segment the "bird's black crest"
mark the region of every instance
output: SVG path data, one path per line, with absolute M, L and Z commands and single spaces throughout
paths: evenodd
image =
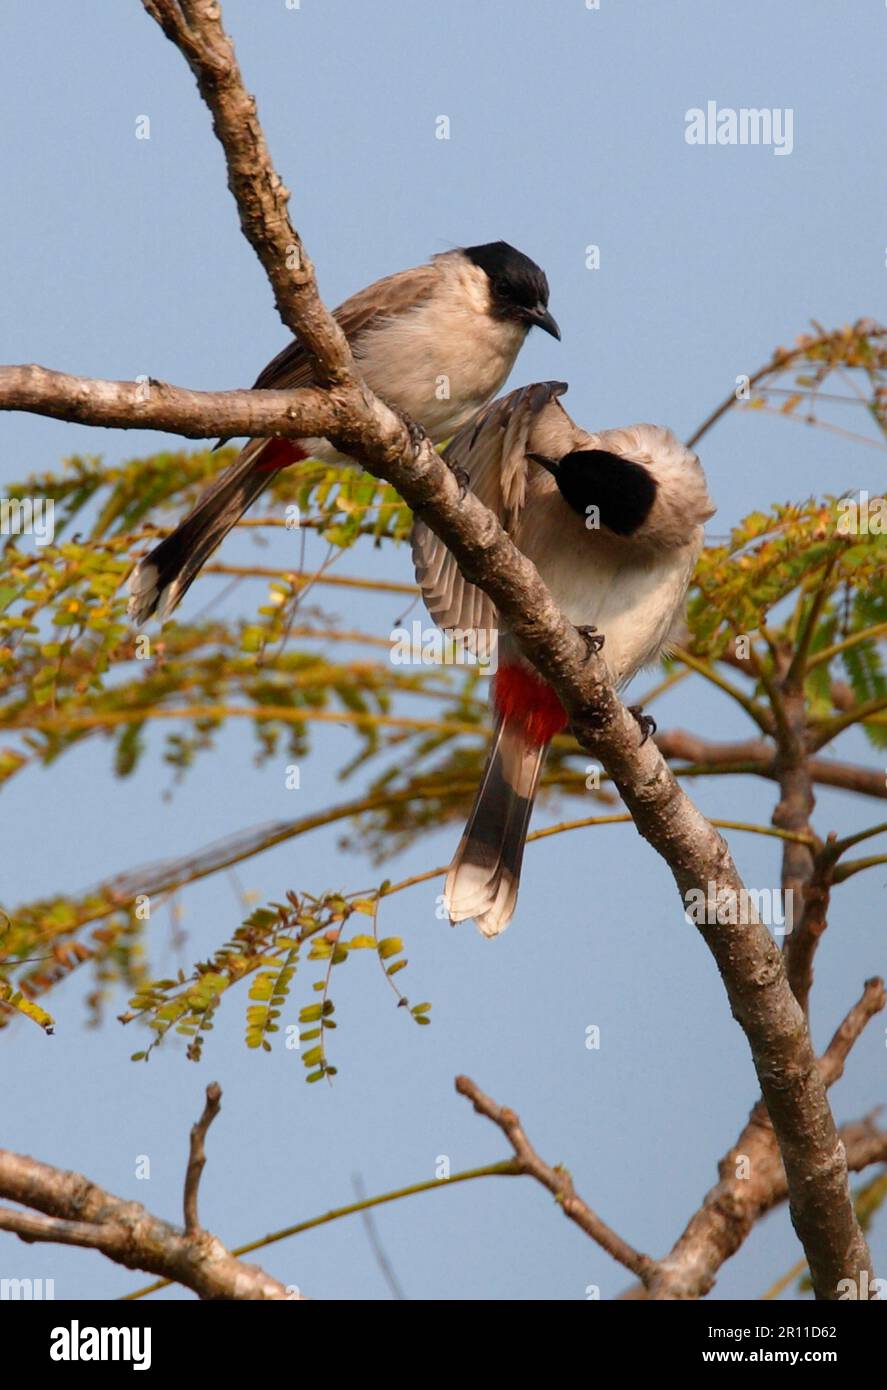
M 647 468 L 640 464 L 604 450 L 595 449 L 574 452 L 561 459 L 553 473 L 564 500 L 580 515 L 588 516 L 590 507 L 597 507 L 600 524 L 620 536 L 630 536 L 637 532 L 649 516 L 657 496 L 657 483 Z
M 544 271 L 531 259 L 504 241 L 497 241 L 462 249 L 464 254 L 489 277 L 494 302 L 504 309 L 531 310 L 540 305 L 547 308 L 549 297 L 549 285 Z

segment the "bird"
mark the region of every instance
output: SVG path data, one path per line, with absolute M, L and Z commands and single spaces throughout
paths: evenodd
M 349 342 L 357 365 L 370 388 L 391 407 L 423 429 L 436 444 L 448 439 L 500 391 L 531 328 L 538 327 L 559 340 L 560 330 L 548 307 L 549 287 L 545 273 L 532 259 L 502 240 L 438 253 L 427 264 L 386 276 L 345 301 L 334 313 Z M 214 550 L 280 469 L 309 458 L 338 463 L 344 458 L 327 440 L 271 438 L 250 439 L 231 466 L 216 477 L 176 529 L 137 564 L 128 579 L 130 618 L 138 625 L 154 614 L 161 620 L 169 616 Z M 312 383 L 312 362 L 297 338 L 284 348 L 259 374 L 252 389 L 294 389 Z
M 715 511 L 699 459 L 668 429 L 647 423 L 589 433 L 573 421 L 558 399 L 568 390 L 564 382 L 544 382 L 517 389 L 486 407 L 450 441 L 443 456 L 463 484 L 494 512 L 520 551 L 531 560 L 565 617 L 581 631 L 591 650 L 599 650 L 617 689 L 681 638 L 686 594 L 703 542 L 703 526 Z M 412 558 L 426 607 L 438 627 L 459 634 L 465 649 L 496 653 L 491 695 L 495 729 L 469 819 L 445 879 L 444 902 L 452 925 L 473 917 L 484 937 L 493 937 L 505 930 L 515 911 L 525 839 L 548 744 L 567 725 L 568 717 L 555 692 L 524 657 L 489 597 L 463 577 L 453 556 L 419 516 L 412 530 Z M 656 729 L 651 717 L 634 708 L 644 739 Z

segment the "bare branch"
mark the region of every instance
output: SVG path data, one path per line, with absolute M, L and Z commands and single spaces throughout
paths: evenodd
M 741 771 L 773 780 L 779 780 L 774 747 L 764 739 L 721 742 L 706 740 L 688 731 L 676 729 L 661 732 L 654 737 L 657 745 L 668 760 L 682 760 L 722 772 Z M 808 758 L 807 769 L 813 783 L 837 788 L 879 799 L 887 799 L 887 782 L 881 770 L 827 759 Z
M 661 1260 L 647 1294 L 640 1285 L 623 1296 L 688 1299 L 703 1297 L 713 1286 L 719 1269 L 739 1248 L 762 1215 L 787 1198 L 785 1171 L 765 1105 L 758 1099 L 738 1140 L 718 1163 L 719 1181 L 707 1194 L 669 1254 Z M 831 1086 L 842 1076 L 846 1059 L 868 1021 L 884 1008 L 887 998 L 881 979 L 867 980 L 862 994 L 842 1022 L 817 1066 L 824 1085 Z M 857 1172 L 887 1154 L 887 1135 L 868 1126 L 863 1135 L 853 1129 L 854 1149 L 848 1149 L 846 1127 L 841 1133 L 849 1168 Z
M 326 391 L 311 386 L 292 391 L 274 390 L 195 391 L 152 379 L 128 382 L 82 378 L 35 365 L 0 366 L 0 409 L 33 413 L 74 423 L 110 428 L 158 430 L 197 439 L 203 438 L 278 435 L 291 438 L 319 436 L 335 432 L 338 412 L 349 407 L 353 393 L 342 387 Z
M 812 873 L 802 887 L 803 911 L 785 945 L 786 968 L 793 992 L 804 1010 L 808 1011 L 814 975 L 813 964 L 818 945 L 827 927 L 831 890 L 834 879 L 834 863 L 833 842 L 830 837 L 825 846 L 813 857 Z
M 865 981 L 863 994 L 847 1015 L 835 1033 L 820 1061 L 820 1070 L 826 1085 L 830 1086 L 842 1077 L 847 1057 L 869 1021 L 887 1006 L 887 994 L 883 980 L 877 976 Z
M 0 1197 L 31 1209 L 23 1212 L 0 1207 L 0 1228 L 26 1241 L 48 1241 L 98 1250 L 115 1263 L 156 1274 L 193 1290 L 203 1299 L 280 1300 L 299 1297 L 259 1268 L 236 1259 L 217 1238 L 196 1225 L 196 1176 L 192 1182 L 194 1222 L 185 1232 L 148 1212 L 141 1204 L 119 1198 L 77 1173 L 60 1170 L 27 1156 L 0 1149 Z M 192 1130 L 192 1163 L 218 1105 L 219 1094 L 211 1100 L 209 1086 L 206 1111 L 194 1131 L 202 1130 L 196 1142 Z
M 739 687 L 726 679 L 714 663 L 681 648 L 675 648 L 674 653 L 675 657 L 691 670 L 702 676 L 737 703 L 765 734 L 771 733 L 773 722 L 772 711 L 748 695 Z
M 838 865 L 834 871 L 834 883 L 839 884 L 846 881 L 855 874 L 887 863 L 887 855 L 876 855 L 857 859 Z
M 412 1196 L 451 1188 L 464 1182 L 491 1176 L 519 1176 L 519 1171 L 513 1158 L 457 1172 L 444 1179 L 437 1177 L 395 1190 L 360 1200 L 343 1207 L 330 1210 L 318 1216 L 270 1233 L 233 1250 L 232 1254 L 239 1257 L 356 1213 L 362 1213 L 376 1207 Z M 169 1285 L 170 1280 L 161 1279 L 125 1296 L 127 1300 L 137 1300 Z
M 807 707 L 803 687 L 792 673 L 793 664 L 786 653 L 780 653 L 773 681 L 773 699 L 778 701 L 782 712 L 778 727 L 776 767 L 781 796 L 771 818 L 775 827 L 814 835 L 810 821 L 815 805 L 812 777 L 808 766 Z M 782 889 L 789 903 L 803 905 L 803 919 L 798 929 L 785 936 L 784 949 L 787 975 L 796 998 L 806 1014 L 812 980 L 812 960 L 819 940 L 827 925 L 828 879 L 824 859 L 818 859 L 813 848 L 794 842 L 784 842 L 782 862 Z
M 840 1134 L 847 1152 L 848 1166 L 852 1172 L 861 1172 L 871 1165 L 887 1162 L 887 1130 L 879 1129 L 872 1119 L 858 1123 L 842 1126 Z
M 355 1173 L 352 1178 L 352 1182 L 357 1200 L 364 1204 L 360 1214 L 369 1243 L 378 1266 L 393 1298 L 400 1301 L 406 1300 L 406 1296 L 378 1234 L 370 1207 L 366 1205 L 367 1195 L 361 1174 Z
M 191 1130 L 189 1160 L 186 1172 L 183 1206 L 186 1233 L 193 1234 L 201 1229 L 198 1218 L 198 1194 L 200 1181 L 206 1161 L 205 1140 L 208 1129 L 219 1112 L 221 1099 L 221 1089 L 218 1083 L 214 1082 L 206 1087 L 206 1103 L 201 1117 Z
M 0 1208 L 0 1229 L 17 1235 L 25 1242 L 50 1242 L 98 1249 L 107 1253 L 111 1239 L 110 1235 L 103 1227 L 86 1223 L 36 1215 L 7 1208 Z
M 822 333 L 816 338 L 803 338 L 795 349 L 777 351 L 770 361 L 749 377 L 748 386 L 753 387 L 768 376 L 780 372 L 802 357 L 828 342 L 834 337 L 834 333 Z M 689 448 L 694 448 L 707 432 L 736 404 L 738 399 L 734 389 L 694 432 L 687 442 Z
M 816 723 L 811 738 L 811 748 L 817 751 L 835 739 L 840 733 L 858 723 L 863 722 L 887 708 L 887 696 L 879 695 L 860 703 L 855 703 L 841 715 Z
M 339 325 L 320 300 L 312 263 L 288 215 L 289 194 L 273 165 L 258 117 L 255 100 L 245 89 L 233 45 L 223 26 L 218 0 L 191 0 L 178 4 L 171 0 L 142 0 L 147 11 L 184 55 L 195 77 L 200 93 L 212 116 L 214 131 L 224 150 L 229 186 L 238 208 L 242 230 L 264 268 L 283 323 L 298 336 L 316 362 L 318 379 L 326 385 L 357 380 L 347 340 Z
M 575 1191 L 570 1174 L 561 1166 L 551 1167 L 538 1156 L 528 1139 L 515 1112 L 499 1105 L 482 1092 L 467 1076 L 458 1076 L 455 1083 L 457 1091 L 471 1100 L 475 1110 L 489 1119 L 501 1129 L 514 1150 L 517 1169 L 520 1173 L 532 1177 L 551 1192 L 567 1217 L 573 1221 L 615 1259 L 646 1282 L 655 1272 L 656 1266 L 649 1256 L 639 1253 L 608 1227 Z

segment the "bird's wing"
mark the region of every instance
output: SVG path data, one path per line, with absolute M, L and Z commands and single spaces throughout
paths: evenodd
M 351 344 L 364 331 L 382 319 L 405 314 L 426 300 L 440 281 L 441 271 L 433 265 L 425 265 L 396 273 L 379 280 L 348 299 L 334 311 L 334 315 Z M 298 339 L 294 339 L 264 368 L 255 381 L 253 389 L 293 389 L 309 385 L 314 381 L 311 360 Z
M 495 513 L 503 527 L 512 535 L 516 529 L 525 500 L 528 471 L 527 451 L 531 433 L 538 426 L 540 414 L 549 407 L 564 415 L 556 399 L 568 389 L 564 382 L 546 382 L 520 388 L 485 407 L 451 440 L 443 456 L 450 466 L 467 474 L 471 491 Z M 424 522 L 417 518 L 412 531 L 412 554 L 417 578 L 427 609 L 439 628 L 491 632 L 498 626 L 496 611 L 489 597 L 463 577 L 453 556 Z

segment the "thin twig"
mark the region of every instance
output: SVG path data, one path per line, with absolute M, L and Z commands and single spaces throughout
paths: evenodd
M 378 1235 L 371 1210 L 365 1204 L 360 1211 L 361 1219 L 376 1261 L 394 1299 L 401 1301 L 406 1300 L 406 1296 Z M 361 1175 L 357 1172 L 351 1177 L 357 1201 L 366 1204 L 367 1196 Z
M 872 1018 L 887 1006 L 887 994 L 883 980 L 879 976 L 866 980 L 862 996 L 848 1013 L 834 1034 L 820 1061 L 820 1069 L 826 1085 L 831 1086 L 843 1075 L 845 1064 L 851 1050 Z
M 190 1149 L 185 1181 L 183 1208 L 186 1233 L 193 1234 L 201 1229 L 198 1217 L 198 1193 L 201 1176 L 206 1162 L 205 1143 L 207 1131 L 219 1112 L 221 1101 L 221 1089 L 217 1081 L 208 1085 L 206 1089 L 206 1103 L 201 1117 L 192 1127 L 190 1134 Z
M 239 1257 L 359 1212 L 411 1196 L 455 1186 L 463 1182 L 490 1176 L 519 1176 L 519 1170 L 513 1158 L 455 1173 L 446 1178 L 430 1179 L 337 1208 L 316 1217 L 281 1229 L 236 1248 L 230 1253 Z M 173 1281 L 162 1279 L 124 1296 L 124 1301 L 136 1300 L 168 1286 Z

